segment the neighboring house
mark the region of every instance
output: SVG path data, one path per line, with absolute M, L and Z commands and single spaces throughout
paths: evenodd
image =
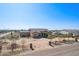
M 20 31 L 20 37 L 30 37 L 30 32 L 28 31 Z
M 69 32 L 65 31 L 60 31 L 61 34 L 69 34 Z
M 36 28 L 38 29 L 29 29 L 31 37 L 36 38 L 46 38 L 48 36 L 47 31 L 48 33 L 48 29 L 40 29 Z
M 33 32 L 37 32 L 48 31 L 48 29 L 44 29 L 36 28 L 32 28 L 27 31 Z
M 32 38 L 40 38 L 40 32 L 32 32 L 31 35 Z
M 79 36 L 79 32 L 73 32 L 73 36 Z
M 26 37 L 39 38 L 47 38 L 48 34 L 47 35 L 48 30 L 46 29 L 28 29 L 30 30 L 20 31 L 20 37 Z
M 60 31 L 58 30 L 52 30 L 50 31 L 52 35 L 56 35 L 58 33 L 59 35 Z
M 59 34 L 57 35 L 64 34 L 68 34 L 72 35 L 73 33 L 73 36 L 78 36 L 79 35 L 79 31 L 71 30 L 51 30 L 38 28 L 32 28 L 28 30 L 21 30 L 20 33 L 20 37 L 25 37 L 38 38 L 47 38 L 49 34 L 52 35 L 56 35 Z

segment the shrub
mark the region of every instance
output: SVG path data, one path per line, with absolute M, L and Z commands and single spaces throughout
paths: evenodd
M 11 48 L 12 53 L 17 47 L 18 49 L 19 45 L 15 43 L 12 43 L 10 48 Z

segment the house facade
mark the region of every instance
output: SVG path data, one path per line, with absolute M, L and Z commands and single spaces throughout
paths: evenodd
M 48 36 L 48 29 L 30 29 L 26 31 L 20 31 L 20 36 L 22 37 L 26 37 L 39 38 L 47 38 Z

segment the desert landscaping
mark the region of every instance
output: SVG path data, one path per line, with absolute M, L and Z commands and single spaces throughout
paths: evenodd
M 52 48 L 56 46 L 61 46 L 61 45 L 65 45 L 65 43 L 62 40 L 59 41 L 56 37 L 55 39 L 51 39 L 51 40 L 49 39 L 42 38 L 42 39 L 33 39 L 32 37 L 31 39 L 27 39 L 27 38 L 22 38 L 18 40 L 16 42 L 17 45 L 19 45 L 16 48 L 14 48 L 14 51 L 12 52 L 11 48 L 10 48 L 11 43 L 14 43 L 8 40 L 6 42 L 8 42 L 9 44 L 3 45 L 2 52 L 1 52 L 1 55 L 4 55 L 5 56 L 5 55 L 20 55 L 20 54 L 25 52 L 27 53 L 29 51 L 30 52 L 31 51 L 34 51 L 30 48 L 30 43 L 32 43 L 32 47 L 34 49 L 35 52 L 36 50 L 47 49 L 47 48 Z M 49 45 L 49 41 L 51 41 L 52 42 L 52 46 Z M 73 39 L 70 38 L 70 41 L 73 41 L 74 40 L 74 38 Z M 54 43 L 56 40 L 58 43 L 57 44 Z M 73 42 L 72 43 L 75 43 L 75 41 Z M 68 42 L 71 43 L 71 42 Z M 54 46 L 52 47 L 52 46 Z M 12 53 L 11 52 L 12 52 Z
M 40 32 L 40 30 L 38 31 L 35 32 L 35 31 L 30 34 L 33 36 L 28 35 L 31 33 L 27 32 L 23 31 L 23 33 L 21 30 L 21 33 L 17 32 L 7 32 L 0 35 L 0 55 L 5 56 L 14 56 L 19 55 L 17 56 L 24 55 L 29 55 L 26 53 L 30 53 L 28 52 L 32 53 L 32 52 L 44 50 L 51 49 L 58 46 L 59 47 L 63 46 L 64 45 L 73 45 L 74 43 L 78 43 L 79 38 L 77 37 L 79 36 L 74 36 L 70 34 L 69 35 L 67 34 L 68 35 L 65 34 L 61 35 L 63 34 L 58 34 L 58 33 L 54 35 L 53 35 L 50 33 L 45 31 L 43 32 L 44 31 Z

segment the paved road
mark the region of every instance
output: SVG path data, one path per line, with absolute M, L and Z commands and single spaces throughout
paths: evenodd
M 26 56 L 79 56 L 79 43 L 74 43 L 76 44 L 71 44 L 57 47 L 45 50 L 38 51 L 27 54 L 23 55 Z

